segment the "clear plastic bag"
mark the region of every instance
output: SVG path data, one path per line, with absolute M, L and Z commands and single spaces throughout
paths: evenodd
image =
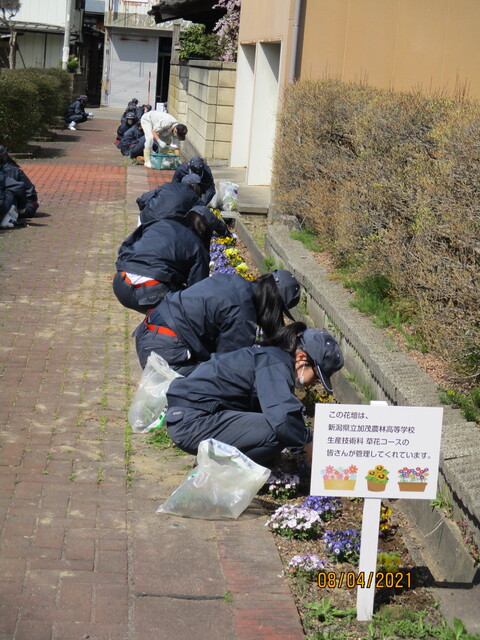
M 128 415 L 129 422 L 134 433 L 143 433 L 148 432 L 152 424 L 156 422 L 166 405 L 166 393 L 171 381 L 180 375 L 172 369 L 164 359 L 155 352 L 151 352 L 143 372 L 136 392 L 130 407 Z
M 216 207 L 224 211 L 233 211 L 237 210 L 238 200 L 238 193 L 239 185 L 235 183 L 227 181 L 221 181 L 219 184 L 219 189 L 216 198 Z
M 200 442 L 197 455 L 198 465 L 179 488 L 158 508 L 157 513 L 167 513 L 179 516 L 203 519 L 237 518 L 249 505 L 254 496 L 269 478 L 270 470 L 254 462 L 234 447 L 211 438 Z

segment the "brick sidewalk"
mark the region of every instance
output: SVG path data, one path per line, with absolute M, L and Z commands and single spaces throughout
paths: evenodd
M 42 145 L 42 157 L 21 164 L 37 187 L 41 199 L 40 215 L 27 227 L 0 232 L 1 308 L 0 357 L 1 361 L 0 446 L 0 640 L 192 640 L 302 639 L 303 635 L 293 602 L 282 578 L 278 555 L 262 514 L 252 508 L 236 522 L 209 522 L 156 515 L 157 505 L 181 483 L 192 458 L 156 452 L 139 436 L 132 436 L 132 452 L 125 437 L 126 410 L 141 373 L 130 333 L 142 317 L 123 309 L 111 292 L 111 281 L 118 245 L 135 226 L 134 196 L 150 188 L 144 167 L 127 166 L 112 143 L 118 121 L 98 119 L 80 125 L 77 131 L 61 131 L 55 141 Z M 170 173 L 154 172 L 158 182 L 171 177 Z

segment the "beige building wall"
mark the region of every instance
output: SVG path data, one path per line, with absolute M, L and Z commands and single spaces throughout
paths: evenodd
M 289 65 L 291 52 L 292 34 L 294 18 L 295 0 L 242 0 L 239 36 L 239 43 L 245 45 L 254 44 L 258 42 L 281 42 L 280 77 L 280 86 L 288 81 Z
M 304 17 L 299 47 L 298 69 L 300 79 L 337 78 L 346 81 L 365 82 L 373 86 L 398 90 L 420 89 L 427 92 L 441 90 L 452 96 L 467 89 L 470 97 L 480 98 L 480 46 L 480 2 L 476 0 L 304 0 Z
M 184 155 L 190 157 L 198 153 L 212 165 L 220 166 L 228 164 L 231 150 L 233 107 L 235 87 L 236 64 L 213 61 L 197 61 L 191 60 L 186 64 L 171 65 L 168 110 L 178 121 L 186 124 L 188 128 L 187 140 L 182 144 Z
M 341 80 L 365 83 L 376 87 L 400 91 L 421 90 L 425 92 L 441 92 L 453 97 L 467 96 L 480 100 L 480 0 L 242 0 L 236 91 L 233 120 L 231 166 L 247 166 L 247 183 L 252 184 L 270 184 L 274 129 L 265 126 L 259 131 L 258 122 L 270 123 L 275 120 L 283 89 L 290 80 L 337 78 Z M 295 34 L 299 41 L 295 48 Z

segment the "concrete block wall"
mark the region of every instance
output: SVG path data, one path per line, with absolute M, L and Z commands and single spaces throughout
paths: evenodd
M 213 166 L 227 166 L 230 158 L 236 71 L 236 64 L 205 60 L 194 61 L 190 60 L 187 64 L 172 65 L 171 70 L 168 107 L 169 112 L 188 126 L 188 135 L 183 147 L 183 155 L 188 156 L 199 154 Z

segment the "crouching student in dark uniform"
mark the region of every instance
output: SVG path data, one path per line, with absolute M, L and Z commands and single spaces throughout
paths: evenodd
M 11 221 L 10 211 L 14 202 L 14 195 L 8 188 L 7 190 L 6 181 L 7 177 L 4 171 L 4 166 L 0 164 L 0 228 L 2 229 L 13 228 L 14 225 Z
M 144 313 L 156 306 L 168 292 L 177 291 L 207 278 L 209 274 L 209 249 L 211 233 L 208 223 L 200 213 L 192 211 L 187 213 L 181 220 L 164 218 L 139 227 L 124 241 L 119 250 L 116 265 L 117 271 L 113 279 L 113 290 L 120 303 L 128 308 Z
M 89 118 L 93 118 L 93 113 L 85 113 L 85 107 L 88 101 L 88 96 L 84 95 L 80 95 L 78 99 L 71 104 L 66 110 L 64 118 L 69 130 L 76 130 L 76 124 L 85 122 Z
M 140 120 L 135 125 L 128 129 L 117 145 L 123 155 L 132 158 L 136 158 L 143 155 L 143 151 L 145 142 L 145 138 Z M 152 147 L 154 152 L 158 151 L 158 146 L 156 142 L 154 142 Z
M 115 143 L 119 148 L 119 144 L 122 140 L 127 131 L 134 126 L 137 122 L 136 113 L 133 111 L 126 113 L 125 121 L 124 119 L 117 129 Z
M 0 165 L 2 165 L 7 179 L 7 189 L 10 182 L 13 186 L 11 188 L 14 195 L 14 202 L 18 215 L 18 219 L 31 218 L 35 215 L 39 205 L 38 201 L 38 197 L 35 186 L 13 158 L 8 153 L 4 146 L 0 145 Z
M 294 394 L 294 386 L 312 386 L 318 378 L 328 392 L 332 392 L 330 376 L 343 366 L 343 358 L 335 338 L 325 331 L 306 329 L 306 325 L 298 322 L 285 327 L 265 346 L 243 348 L 229 353 L 214 354 L 210 360 L 201 364 L 187 377 L 180 377 L 172 381 L 167 393 L 167 430 L 174 443 L 185 452 L 196 455 L 199 443 L 203 440 L 212 438 L 236 447 L 254 461 L 265 466 L 271 466 L 276 455 L 285 447 L 304 447 L 307 457 L 311 462 L 312 432 L 305 424 L 302 414 L 302 404 Z
M 192 173 L 197 174 L 200 178 L 201 197 L 204 204 L 208 204 L 212 199 L 216 192 L 214 179 L 212 173 L 205 160 L 201 156 L 197 155 L 190 159 L 190 161 L 182 163 L 176 169 L 172 181 L 175 182 L 181 182 L 184 176 Z
M 256 338 L 257 324 L 261 327 L 265 337 L 272 337 L 284 324 L 283 314 L 290 316 L 289 309 L 297 305 L 300 298 L 300 285 L 290 272 L 281 270 L 261 276 L 251 283 L 237 274 L 215 274 L 181 292 L 171 293 L 155 308 L 135 330 L 137 355 L 143 369 L 152 350 L 167 361 L 173 369 L 186 376 L 201 362 L 208 360 L 213 352 L 222 353 L 253 345 Z
M 180 216 L 191 210 L 195 206 L 203 204 L 200 197 L 200 178 L 195 174 L 185 176 L 181 183 L 166 183 L 161 185 L 155 189 L 145 193 L 136 200 L 138 206 L 140 210 L 140 222 L 143 224 L 168 216 L 175 215 Z

